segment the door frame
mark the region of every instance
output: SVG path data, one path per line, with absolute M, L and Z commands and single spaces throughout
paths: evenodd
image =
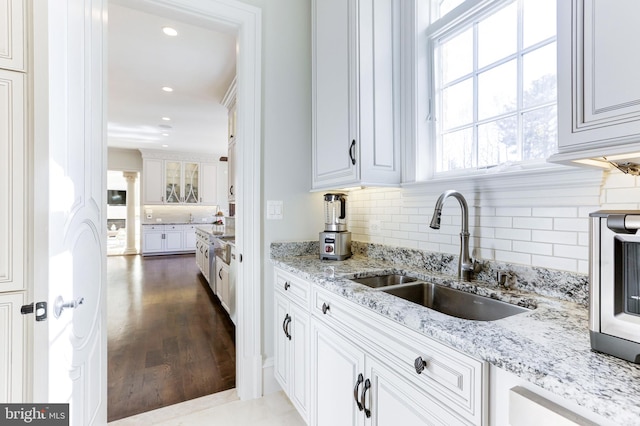
M 237 310 L 236 345 L 236 389 L 241 400 L 262 397 L 262 284 L 261 266 L 262 262 L 261 183 L 262 169 L 261 158 L 262 142 L 261 138 L 262 76 L 262 10 L 238 0 L 128 0 L 125 4 L 160 8 L 215 24 L 220 24 L 237 31 L 237 94 L 238 114 L 236 139 L 237 143 L 237 187 L 236 244 L 239 262 L 237 270 L 236 298 Z M 34 267 L 38 262 L 48 258 L 47 223 L 49 195 L 45 185 L 48 172 L 49 153 L 47 144 L 49 123 L 39 120 L 34 122 L 32 159 L 34 167 L 32 173 L 33 202 L 30 229 L 33 240 L 34 262 L 31 266 L 34 296 L 46 294 L 48 290 L 48 268 Z M 31 66 L 46 67 L 56 66 L 54 58 L 47 58 L 46 33 L 48 25 L 46 6 L 35 8 L 32 27 L 36 41 Z M 32 380 L 29 384 L 35 397 L 43 384 L 38 366 L 48 362 L 48 354 L 34 352 L 31 344 L 31 364 Z M 52 95 L 44 73 L 38 73 L 31 86 L 36 108 L 43 104 L 37 101 Z M 106 375 L 106 358 L 102 367 Z M 43 117 L 37 110 L 30 113 Z
M 262 397 L 262 303 L 261 268 L 262 260 L 261 195 L 261 143 L 261 91 L 262 75 L 261 71 L 262 23 L 261 9 L 236 0 L 128 0 L 121 4 L 160 8 L 181 15 L 188 15 L 210 23 L 234 28 L 237 32 L 237 126 L 235 138 L 238 162 L 236 175 L 237 183 L 236 244 L 238 261 L 236 291 L 237 316 L 236 337 L 236 389 L 241 400 Z

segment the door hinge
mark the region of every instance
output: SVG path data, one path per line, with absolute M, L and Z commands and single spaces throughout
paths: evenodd
M 35 308 L 36 318 L 35 316 L 36 321 L 42 321 L 46 320 L 47 316 L 47 302 L 39 302 L 35 303 Z M 20 312 L 24 315 L 34 313 L 34 304 L 33 302 L 27 305 L 23 305 Z

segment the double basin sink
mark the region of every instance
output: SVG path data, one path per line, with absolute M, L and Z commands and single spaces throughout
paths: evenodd
M 417 278 L 398 274 L 389 274 L 376 276 L 350 279 L 353 281 L 390 294 L 448 315 L 464 319 L 482 321 L 491 321 L 530 311 L 530 309 L 497 300 L 419 280 Z

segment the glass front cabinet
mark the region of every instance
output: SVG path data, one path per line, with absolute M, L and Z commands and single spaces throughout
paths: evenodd
M 165 161 L 165 199 L 167 204 L 197 204 L 200 202 L 199 189 L 199 163 L 192 162 L 170 161 Z

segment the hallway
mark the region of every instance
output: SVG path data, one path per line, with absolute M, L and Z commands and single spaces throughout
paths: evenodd
M 108 420 L 111 421 L 229 389 L 235 387 L 235 327 L 197 268 L 193 255 L 151 257 L 133 256 L 111 256 L 107 258 L 108 346 Z

